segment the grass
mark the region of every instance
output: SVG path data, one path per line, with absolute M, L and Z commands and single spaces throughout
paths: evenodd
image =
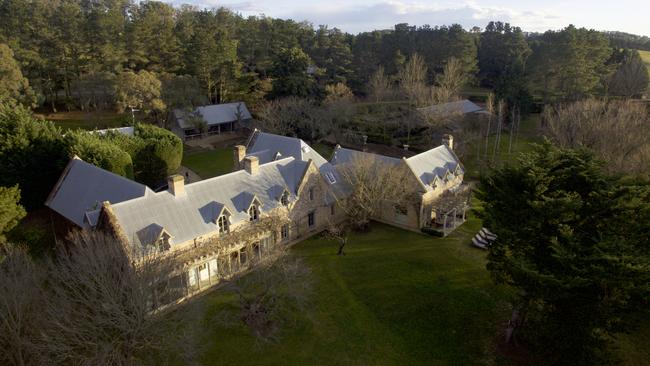
M 228 173 L 232 171 L 233 161 L 232 149 L 228 148 L 218 149 L 213 149 L 191 148 L 187 146 L 184 146 L 184 153 L 182 161 L 182 165 L 190 169 L 199 175 L 202 179 L 206 179 Z
M 508 151 L 510 137 L 508 131 L 503 131 L 496 155 L 493 155 L 496 136 L 492 135 L 488 140 L 488 159 L 485 158 L 485 140 L 483 138 L 479 146 L 482 158 L 478 158 L 478 149 L 473 149 L 461 159 L 466 169 L 466 180 L 473 180 L 477 179 L 487 170 L 506 163 L 516 162 L 517 157 L 522 153 L 529 152 L 533 149 L 533 143 L 540 143 L 543 137 L 539 131 L 539 122 L 540 118 L 539 114 L 533 114 L 522 120 L 519 132 L 516 139 L 514 137 L 510 154 Z
M 646 65 L 648 69 L 649 74 L 650 72 L 650 51 L 638 50 L 639 53 L 642 59 Z M 650 89 L 650 84 L 649 87 Z
M 461 365 L 484 364 L 486 359 L 494 359 L 494 339 L 499 325 L 509 314 L 507 303 L 510 294 L 505 288 L 494 286 L 485 269 L 485 252 L 470 247 L 469 240 L 482 226 L 478 219 L 473 218 L 447 238 L 434 238 L 379 224 L 373 225 L 370 232 L 351 236 L 345 256 L 337 256 L 335 244 L 320 237 L 309 239 L 292 247 L 292 254 L 305 258 L 311 269 L 315 284 L 310 304 L 305 312 L 297 315 L 293 325 L 284 329 L 279 342 L 259 345 L 243 327 L 227 329 L 213 323 L 212 318 L 233 304 L 235 299 L 217 290 L 175 311 L 166 322 L 174 331 L 195 330 L 200 350 L 199 362 L 208 365 L 233 364 L 334 365 L 353 364 L 383 365 L 398 364 Z
M 92 112 L 74 111 L 68 112 L 44 113 L 36 114 L 51 122 L 65 130 L 80 129 L 88 130 L 110 128 L 120 127 L 127 125 L 131 122 L 131 116 L 128 114 L 120 114 L 115 112 L 103 111 Z

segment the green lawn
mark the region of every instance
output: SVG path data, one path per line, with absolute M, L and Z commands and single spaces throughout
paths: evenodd
M 191 148 L 184 146 L 184 153 L 182 161 L 182 165 L 190 169 L 196 173 L 202 178 L 205 179 L 228 173 L 232 171 L 233 163 L 233 156 L 232 149 L 228 148 L 209 150 L 211 149 Z
M 127 113 L 120 114 L 115 112 L 102 111 L 96 112 L 70 111 L 72 112 L 40 113 L 36 114 L 47 120 L 51 121 L 65 130 L 76 129 L 84 129 L 88 130 L 121 127 L 131 123 L 131 115 Z
M 539 130 L 539 114 L 533 114 L 522 120 L 520 128 L 516 138 L 513 136 L 512 150 L 508 152 L 510 137 L 508 131 L 503 131 L 496 155 L 494 155 L 494 147 L 496 139 L 496 135 L 491 135 L 488 141 L 488 153 L 486 159 L 485 150 L 485 139 L 483 138 L 478 146 L 467 153 L 461 159 L 466 169 L 466 179 L 470 180 L 474 180 L 479 178 L 481 174 L 494 167 L 508 163 L 515 162 L 520 153 L 532 151 L 533 143 L 538 143 L 542 142 L 542 136 Z M 480 158 L 478 157 L 479 151 L 480 150 Z
M 292 247 L 292 253 L 305 258 L 313 273 L 315 288 L 308 311 L 297 315 L 296 323 L 285 329 L 278 343 L 258 344 L 243 326 L 226 329 L 211 320 L 222 310 L 231 306 L 234 299 L 218 290 L 194 301 L 166 316 L 167 325 L 175 332 L 196 331 L 197 349 L 201 349 L 199 362 L 206 365 L 238 364 L 247 365 L 277 364 L 288 365 L 385 365 L 396 364 L 461 365 L 486 364 L 486 360 L 495 358 L 494 341 L 497 328 L 509 315 L 507 301 L 509 293 L 505 288 L 494 286 L 485 268 L 485 253 L 470 246 L 469 240 L 481 227 L 479 219 L 472 219 L 447 238 L 435 238 L 376 224 L 369 233 L 354 235 L 349 242 L 346 256 L 337 257 L 335 244 L 320 237 L 307 240 Z

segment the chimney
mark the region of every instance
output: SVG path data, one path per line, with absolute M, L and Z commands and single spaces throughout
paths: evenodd
M 170 193 L 177 197 L 185 194 L 184 182 L 184 178 L 182 175 L 174 174 L 176 175 L 169 176 L 168 179 L 168 189 Z
M 445 134 L 442 138 L 442 143 L 447 146 L 452 150 L 454 149 L 453 142 L 453 136 L 449 134 Z
M 238 170 L 242 168 L 242 161 L 245 157 L 246 153 L 246 147 L 242 145 L 237 145 L 234 147 L 233 154 L 234 163 L 233 168 L 234 170 Z
M 248 156 L 244 158 L 243 162 L 244 168 L 248 173 L 252 175 L 256 175 L 258 173 L 259 169 L 259 161 L 257 157 L 253 156 Z

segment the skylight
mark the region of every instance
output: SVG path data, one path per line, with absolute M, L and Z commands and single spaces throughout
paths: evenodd
M 333 173 L 332 172 L 328 172 L 327 171 L 326 176 L 330 184 L 332 184 L 336 183 L 336 179 Z

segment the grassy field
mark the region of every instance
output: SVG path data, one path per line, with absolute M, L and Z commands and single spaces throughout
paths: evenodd
M 638 51 L 640 54 L 642 59 L 646 65 L 648 69 L 649 74 L 650 72 L 650 51 L 638 50 Z M 649 87 L 650 89 L 650 84 Z M 650 93 L 650 90 L 649 91 Z
M 233 157 L 232 148 L 213 149 L 191 148 L 187 146 L 184 146 L 184 153 L 182 161 L 182 165 L 190 169 L 199 175 L 203 179 L 209 178 L 228 173 L 232 171 Z
M 235 299 L 218 290 L 194 301 L 170 314 L 165 325 L 175 332 L 195 332 L 194 338 L 200 351 L 198 362 L 205 365 L 240 364 L 325 365 L 387 365 L 398 364 L 459 365 L 486 364 L 485 360 L 497 358 L 494 343 L 499 325 L 507 318 L 509 291 L 492 283 L 485 268 L 485 253 L 470 246 L 469 241 L 482 225 L 478 219 L 473 218 L 447 238 L 435 238 L 376 224 L 370 232 L 352 236 L 344 257 L 337 256 L 335 244 L 320 237 L 309 239 L 292 248 L 292 254 L 305 258 L 312 271 L 315 286 L 308 310 L 298 315 L 293 325 L 284 329 L 279 343 L 257 343 L 244 327 L 225 328 L 215 324 L 214 319 L 224 309 L 231 307 Z M 186 362 L 176 358 L 177 365 Z
M 65 130 L 76 129 L 84 129 L 88 130 L 110 128 L 119 127 L 127 125 L 131 122 L 131 118 L 130 114 L 120 114 L 108 111 L 94 112 L 73 111 L 69 112 L 43 113 L 36 113 L 36 115 L 53 122 Z

